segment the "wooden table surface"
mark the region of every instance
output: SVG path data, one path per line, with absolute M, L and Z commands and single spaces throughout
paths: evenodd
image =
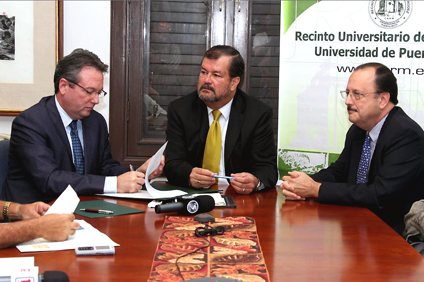
M 216 217 L 237 216 L 247 216 L 255 218 L 260 242 L 268 270 L 272 281 L 424 281 L 424 259 L 403 239 L 369 210 L 362 208 L 325 205 L 310 201 L 304 202 L 285 202 L 279 188 L 267 192 L 250 195 L 237 195 L 232 187 L 224 188 L 224 194 L 233 196 L 237 204 L 237 209 L 218 208 L 209 213 Z M 74 250 L 39 253 L 21 253 L 15 248 L 0 250 L 0 257 L 12 257 L 35 256 L 35 265 L 40 267 L 40 272 L 58 270 L 66 272 L 72 281 L 147 281 L 163 223 L 164 214 L 156 214 L 153 209 L 147 207 L 147 202 L 143 201 L 112 199 L 106 198 L 123 205 L 145 210 L 147 213 L 92 219 L 76 215 L 78 219 L 84 219 L 120 245 L 113 256 L 98 256 L 76 257 Z M 106 199 L 101 197 L 84 197 L 80 201 Z

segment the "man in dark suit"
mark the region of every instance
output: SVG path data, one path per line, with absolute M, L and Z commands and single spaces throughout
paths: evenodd
M 145 163 L 135 171 L 130 171 L 129 167 L 122 166 L 111 156 L 107 125 L 104 117 L 92 109 L 99 103 L 99 97 L 106 94 L 103 89 L 103 74 L 108 71 L 108 66 L 102 62 L 95 54 L 83 49 L 76 49 L 70 54 L 61 59 L 56 68 L 54 76 L 55 95 L 42 98 L 39 103 L 26 110 L 17 116 L 13 122 L 10 147 L 8 173 L 3 189 L 2 198 L 11 201 L 22 203 L 29 203 L 37 201 L 49 202 L 57 198 L 66 188 L 70 184 L 79 195 L 101 193 L 134 192 L 139 191 L 144 183 L 144 174 L 149 161 Z M 161 165 L 153 176 L 161 174 Z
M 288 200 L 303 200 L 307 198 L 318 198 L 319 203 L 362 206 L 367 207 L 377 215 L 400 234 L 404 228 L 403 218 L 415 201 L 424 198 L 424 132 L 418 124 L 405 114 L 401 108 L 395 106 L 398 102 L 397 95 L 398 91 L 396 79 L 390 69 L 380 63 L 369 63 L 357 67 L 350 77 L 346 90 L 341 92 L 345 100 L 350 121 L 353 123 L 346 135 L 345 147 L 337 161 L 319 172 L 310 177 L 301 172 L 291 172 L 288 176 L 284 176 L 281 189 Z M 361 158 L 367 151 L 365 144 L 366 136 L 370 137 L 369 150 L 371 154 L 370 161 L 363 165 L 365 158 Z
M 230 46 L 215 46 L 208 50 L 204 55 L 199 76 L 197 90 L 185 96 L 170 103 L 168 110 L 168 119 L 166 159 L 164 172 L 171 184 L 182 186 L 190 186 L 196 188 L 204 188 L 216 183 L 214 175 L 229 176 L 233 177 L 230 183 L 238 193 L 247 194 L 257 191 L 266 190 L 275 186 L 278 177 L 276 163 L 276 151 L 272 126 L 273 113 L 271 108 L 240 90 L 238 86 L 242 84 L 244 73 L 244 62 L 239 52 Z M 208 137 L 208 131 L 214 121 L 213 112 L 218 110 L 220 114 L 218 120 L 221 134 L 220 147 L 216 156 L 220 167 L 212 170 L 205 165 L 204 155 Z

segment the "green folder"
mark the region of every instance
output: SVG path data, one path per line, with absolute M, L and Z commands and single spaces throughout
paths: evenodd
M 80 215 L 85 216 L 91 218 L 97 218 L 115 216 L 129 214 L 142 213 L 146 211 L 129 207 L 122 205 L 112 203 L 100 200 L 94 200 L 92 201 L 81 201 L 78 205 L 74 213 Z M 102 214 L 83 211 L 80 211 L 80 209 L 94 209 L 109 210 L 115 212 L 112 214 Z

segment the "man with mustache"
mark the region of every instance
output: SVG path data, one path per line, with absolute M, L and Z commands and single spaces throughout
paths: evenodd
M 107 94 L 103 89 L 103 74 L 107 72 L 108 66 L 101 61 L 98 56 L 88 50 L 76 49 L 70 54 L 62 58 L 57 64 L 54 76 L 55 95 L 42 98 L 37 104 L 19 114 L 13 122 L 10 145 L 8 174 L 3 186 L 2 199 L 22 203 L 29 203 L 37 201 L 49 202 L 57 198 L 65 189 L 70 184 L 79 195 L 103 193 L 130 192 L 136 192 L 141 189 L 144 182 L 144 175 L 150 159 L 135 171 L 130 170 L 129 166 L 123 166 L 111 156 L 108 132 L 106 122 L 102 115 L 92 109 L 99 103 L 99 98 Z M 160 175 L 162 168 L 161 164 L 153 176 Z
M 349 120 L 353 123 L 346 135 L 345 146 L 337 161 L 328 167 L 311 176 L 302 172 L 294 171 L 283 177 L 283 182 L 280 187 L 288 200 L 318 199 L 319 203 L 361 206 L 367 207 L 401 235 L 404 229 L 404 217 L 415 201 L 424 198 L 424 190 L 422 186 L 424 182 L 424 133 L 421 127 L 407 115 L 400 107 L 396 106 L 398 92 L 397 81 L 390 69 L 379 63 L 367 63 L 357 67 L 350 77 L 346 90 L 341 92 L 346 104 L 349 116 Z
M 164 172 L 171 184 L 199 188 L 206 188 L 216 183 L 215 175 L 233 177 L 229 181 L 237 193 L 244 194 L 249 194 L 256 191 L 264 191 L 274 187 L 277 180 L 276 151 L 272 126 L 273 113 L 271 108 L 258 100 L 248 95 L 239 89 L 244 77 L 244 61 L 239 52 L 231 46 L 218 45 L 211 48 L 204 54 L 198 81 L 197 90 L 171 103 L 168 108 L 168 118 L 166 160 Z M 211 157 L 205 157 L 205 149 L 207 142 L 209 128 L 218 123 L 221 136 L 216 154 Z M 205 164 L 211 158 L 215 159 L 219 166 L 212 169 Z M 213 115 L 219 110 L 216 123 Z

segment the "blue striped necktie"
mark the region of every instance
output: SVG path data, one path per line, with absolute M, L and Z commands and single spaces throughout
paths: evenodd
M 357 182 L 358 184 L 363 183 L 367 183 L 368 169 L 370 161 L 371 155 L 371 137 L 370 137 L 368 132 L 367 131 L 365 140 L 361 157 L 359 164 L 357 175 Z
M 72 144 L 74 159 L 74 164 L 77 172 L 81 174 L 84 174 L 84 157 L 82 148 L 80 140 L 78 134 L 77 124 L 77 120 L 74 120 L 70 123 L 71 133 L 70 132 Z

